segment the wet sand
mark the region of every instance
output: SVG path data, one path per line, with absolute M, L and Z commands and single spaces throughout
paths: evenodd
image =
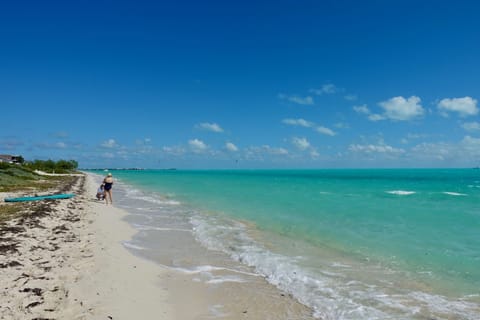
M 223 281 L 217 284 L 213 281 L 203 281 L 204 273 L 185 273 L 134 255 L 124 245 L 137 231 L 124 220 L 128 213 L 114 206 L 95 200 L 97 182 L 92 174 L 76 178 L 75 183 L 61 191 L 77 193 L 75 198 L 32 203 L 29 207 L 32 213 L 10 221 L 1 226 L 0 261 L 0 285 L 3 289 L 0 298 L 0 319 L 214 319 L 311 319 L 311 311 L 258 276 L 250 275 L 247 282 Z M 213 271 L 214 276 L 228 277 L 230 270 Z M 176 233 L 169 233 L 170 241 L 175 241 Z M 159 254 L 168 254 L 168 247 L 165 251 Z

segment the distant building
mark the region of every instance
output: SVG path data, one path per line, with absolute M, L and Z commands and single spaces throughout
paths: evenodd
M 21 159 L 23 159 L 22 157 L 18 155 L 14 155 L 0 154 L 0 162 L 7 163 L 21 163 Z

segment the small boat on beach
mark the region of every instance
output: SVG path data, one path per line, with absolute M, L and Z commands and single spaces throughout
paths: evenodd
M 71 198 L 75 196 L 75 194 L 54 194 L 52 195 L 35 196 L 27 197 L 7 198 L 4 199 L 5 202 L 17 202 L 34 201 L 50 199 L 66 199 Z

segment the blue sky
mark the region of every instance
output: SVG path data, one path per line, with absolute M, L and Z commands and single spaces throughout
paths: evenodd
M 477 16 L 480 6 L 476 1 L 390 1 L 168 1 L 3 1 L 0 5 L 0 106 L 1 110 L 0 153 L 21 154 L 27 159 L 75 159 L 84 167 L 211 168 L 466 167 L 480 166 L 480 21 Z

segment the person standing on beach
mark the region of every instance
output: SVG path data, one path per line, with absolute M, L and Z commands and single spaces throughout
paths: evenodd
M 111 173 L 108 173 L 106 177 L 105 177 L 103 181 L 104 187 L 105 199 L 107 206 L 110 198 L 110 204 L 113 204 L 112 195 L 112 189 L 113 183 L 114 181 Z

